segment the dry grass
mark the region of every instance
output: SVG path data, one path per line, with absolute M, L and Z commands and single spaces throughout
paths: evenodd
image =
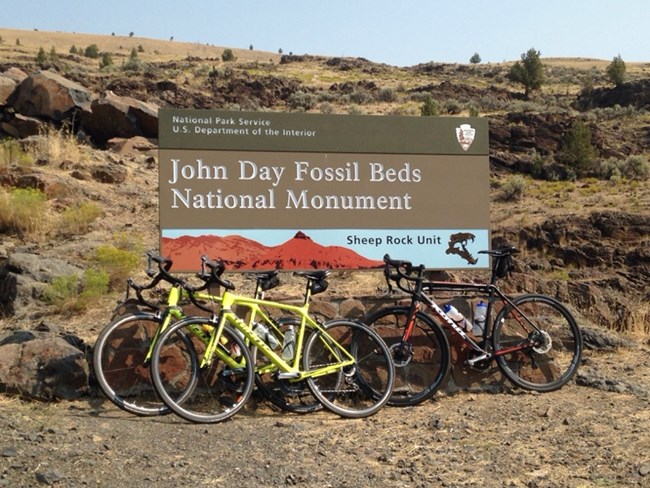
M 628 330 L 623 331 L 633 336 L 642 338 L 650 336 L 650 304 L 644 301 L 645 302 L 639 302 L 630 315 L 628 323 Z
M 79 144 L 74 135 L 63 130 L 58 130 L 49 126 L 40 133 L 42 137 L 37 140 L 35 144 L 29 147 L 28 152 L 34 160 L 44 159 L 55 165 L 65 161 L 76 163 L 81 163 L 88 154 L 88 148 Z
M 500 188 L 493 189 L 492 208 L 491 213 L 493 226 L 504 227 L 539 224 L 555 216 L 566 215 L 568 210 L 575 214 L 587 214 L 594 211 L 617 210 L 645 213 L 650 213 L 650 180 L 633 183 L 623 181 L 619 183 L 601 180 L 591 180 L 587 182 L 553 181 L 536 180 L 527 178 L 525 189 L 518 200 L 505 202 L 493 197 L 499 193 Z
M 4 41 L 0 46 L 0 52 L 3 59 L 8 60 L 22 56 L 36 56 L 41 46 L 48 54 L 53 46 L 58 55 L 68 54 L 70 49 L 73 45 L 82 50 L 89 45 L 96 44 L 101 52 L 107 52 L 128 58 L 132 50 L 140 47 L 144 50 L 137 55 L 144 61 L 180 60 L 189 57 L 195 57 L 207 59 L 220 59 L 225 47 L 197 43 L 143 38 L 135 36 L 131 37 L 127 35 L 102 35 L 79 33 L 73 33 L 0 28 L 0 34 Z M 272 61 L 278 63 L 281 54 L 271 52 L 231 48 L 238 61 L 245 62 L 259 61 L 264 62 Z M 89 63 L 96 64 L 99 60 L 88 60 Z M 20 45 L 16 46 L 16 40 L 20 40 Z
M 51 225 L 49 217 L 49 210 L 45 195 L 41 191 L 34 189 L 26 189 L 16 188 L 9 191 L 0 188 L 0 229 L 5 228 L 16 232 L 20 235 L 27 237 L 33 241 L 38 242 L 43 240 Z

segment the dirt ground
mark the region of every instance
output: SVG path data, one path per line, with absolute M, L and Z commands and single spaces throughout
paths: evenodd
M 253 401 L 246 411 L 219 425 L 193 425 L 173 416 L 141 418 L 123 412 L 97 394 L 76 401 L 51 404 L 31 403 L 0 396 L 0 487 L 157 486 L 191 487 L 214 486 L 255 487 L 297 486 L 308 487 L 593 487 L 650 486 L 650 345 L 646 342 L 635 347 L 604 351 L 586 351 L 576 380 L 555 393 L 537 394 L 515 390 L 496 393 L 462 392 L 452 395 L 437 394 L 434 400 L 413 408 L 385 408 L 373 417 L 360 420 L 342 419 L 326 411 L 302 416 L 274 411 L 267 403 Z

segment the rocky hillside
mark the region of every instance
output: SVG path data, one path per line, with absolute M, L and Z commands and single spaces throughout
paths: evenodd
M 584 322 L 646 337 L 650 332 L 650 188 L 648 177 L 650 150 L 650 64 L 628 65 L 627 81 L 616 88 L 606 82 L 604 61 L 543 59 L 547 82 L 529 99 L 524 99 L 523 88 L 507 81 L 508 64 L 464 65 L 429 63 L 401 69 L 360 59 L 332 58 L 237 51 L 235 61 L 222 61 L 223 48 L 187 47 L 182 56 L 174 42 L 107 38 L 80 39 L 71 34 L 23 33 L 0 29 L 0 249 L 0 324 L 10 328 L 24 327 L 26 323 L 53 322 L 104 323 L 123 286 L 122 275 L 109 276 L 110 293 L 83 305 L 65 306 L 52 297 L 51 284 L 59 277 L 82 275 L 96 264 L 92 257 L 105 247 L 138 251 L 158 247 L 157 180 L 157 108 L 162 107 L 209 109 L 290 111 L 419 116 L 424 101 L 432 97 L 441 115 L 471 114 L 489 118 L 493 240 L 517 245 L 522 251 L 510 286 L 514 289 L 550 293 L 571 304 Z M 579 119 L 589 129 L 593 154 L 588 164 L 577 169 L 566 163 L 564 140 Z M 16 189 L 35 189 L 45 197 L 38 210 L 19 216 Z M 352 293 L 371 296 L 381 285 L 340 273 L 338 279 L 364 283 Z M 101 56 L 88 58 L 83 43 L 95 42 Z M 92 339 L 101 325 L 81 333 Z

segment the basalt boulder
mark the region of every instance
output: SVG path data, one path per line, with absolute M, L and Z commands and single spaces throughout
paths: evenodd
M 109 90 L 103 97 L 93 100 L 90 111 L 84 113 L 82 117 L 82 126 L 86 134 L 90 136 L 99 146 L 105 146 L 108 140 L 115 138 L 129 138 L 137 136 L 152 138 L 158 138 L 158 109 L 156 105 L 140 101 L 130 97 L 118 96 Z
M 89 110 L 92 97 L 90 92 L 84 87 L 57 74 L 50 71 L 39 71 L 21 81 L 7 101 L 10 106 L 18 113 L 28 116 L 51 120 L 55 122 L 61 122 L 68 119 L 72 119 L 78 112 Z

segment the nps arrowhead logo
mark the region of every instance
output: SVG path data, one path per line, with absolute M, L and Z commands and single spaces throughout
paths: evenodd
M 464 151 L 468 150 L 474 141 L 476 130 L 472 128 L 470 124 L 462 124 L 456 128 L 456 136 L 459 143 Z

